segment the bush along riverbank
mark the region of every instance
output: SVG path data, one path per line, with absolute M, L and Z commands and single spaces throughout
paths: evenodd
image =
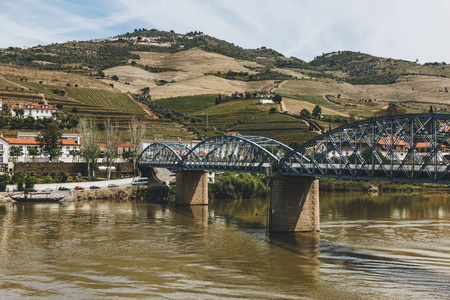
M 209 184 L 209 197 L 216 199 L 236 199 L 258 197 L 265 197 L 269 192 L 270 178 L 264 176 L 259 174 L 235 173 L 227 172 L 217 176 L 214 183 Z
M 324 191 L 350 191 L 373 192 L 414 192 L 431 191 L 450 190 L 450 185 L 431 184 L 411 183 L 388 182 L 384 181 L 369 181 L 351 180 L 347 180 L 332 178 L 320 178 L 319 190 Z

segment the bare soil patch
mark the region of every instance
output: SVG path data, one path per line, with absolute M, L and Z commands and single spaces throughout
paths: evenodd
M 275 92 L 288 94 L 309 95 L 336 95 L 341 94 L 341 98 L 346 98 L 347 102 L 359 105 L 364 105 L 360 99 L 376 99 L 379 106 L 381 106 L 389 102 L 401 103 L 407 107 L 423 109 L 427 109 L 431 105 L 443 110 L 450 110 L 450 93 L 444 92 L 445 87 L 450 88 L 450 79 L 448 78 L 429 76 L 401 76 L 397 83 L 388 85 L 352 85 L 341 82 L 339 83 L 331 79 L 325 80 L 290 80 L 275 90 Z
M 253 67 L 263 67 L 257 63 L 241 60 L 239 60 L 219 54 L 208 52 L 198 49 L 190 49 L 188 50 L 172 54 L 168 53 L 142 52 L 133 52 L 134 54 L 138 54 L 141 58 L 138 62 L 143 65 L 147 65 L 151 67 L 163 67 L 193 73 L 202 74 L 206 73 L 227 72 L 230 70 L 237 72 L 245 72 L 254 73 L 244 66 Z
M 154 87 L 150 92 L 152 99 L 156 99 L 180 96 L 186 96 L 204 94 L 216 94 L 220 93 L 225 94 L 230 94 L 236 92 L 240 92 L 262 90 L 268 90 L 273 87 L 273 81 L 264 81 L 246 82 L 234 80 L 228 80 L 214 76 L 204 76 L 180 82 L 167 84 L 162 86 Z

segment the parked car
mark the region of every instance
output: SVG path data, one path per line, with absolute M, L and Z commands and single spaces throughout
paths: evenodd
M 31 189 L 26 189 L 26 192 L 37 192 L 37 190 L 33 188 L 29 188 Z M 14 190 L 15 192 L 15 189 Z
M 51 188 L 46 188 L 41 191 L 43 192 L 50 192 L 54 190 Z
M 84 188 L 80 186 L 75 186 L 75 188 L 73 189 L 78 190 L 84 190 Z
M 90 186 L 91 191 L 93 189 L 100 189 L 100 187 L 98 186 L 92 185 L 94 186 Z
M 61 186 L 57 189 L 60 191 L 69 191 L 70 189 L 66 187 Z
M 116 188 L 119 186 L 117 184 L 111 183 L 112 184 L 108 184 L 108 188 Z
M 146 177 L 142 177 L 140 178 L 136 178 L 132 183 L 133 186 L 143 186 L 148 185 L 148 178 Z

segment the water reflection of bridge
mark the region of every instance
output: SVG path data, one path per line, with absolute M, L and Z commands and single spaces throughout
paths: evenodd
M 179 144 L 154 143 L 144 150 L 138 160 L 139 169 L 144 170 L 150 168 L 166 168 L 177 172 L 177 203 L 186 205 L 199 204 L 207 204 L 207 183 L 205 171 L 220 171 L 258 173 L 273 175 L 270 222 L 271 231 L 309 231 L 319 230 L 318 196 L 318 177 L 330 177 L 348 179 L 408 182 L 422 182 L 450 184 L 450 140 L 450 114 L 412 114 L 374 118 L 346 125 L 321 135 L 305 143 L 297 149 L 293 149 L 275 140 L 263 137 L 234 135 L 217 136 L 204 140 L 191 149 Z

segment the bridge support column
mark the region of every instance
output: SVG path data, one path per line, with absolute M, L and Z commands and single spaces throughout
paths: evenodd
M 208 180 L 206 171 L 180 171 L 176 173 L 176 192 L 175 205 L 208 205 Z
M 300 231 L 304 232 L 320 230 L 319 197 L 319 178 L 303 177 L 274 176 L 272 182 L 270 210 L 269 229 L 270 232 L 293 232 Z

